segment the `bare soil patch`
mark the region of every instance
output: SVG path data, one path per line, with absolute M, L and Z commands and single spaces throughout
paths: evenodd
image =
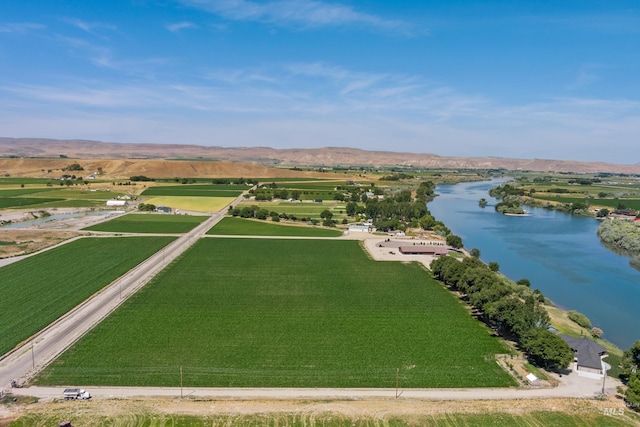
M 0 258 L 6 258 L 29 254 L 60 243 L 71 238 L 78 236 L 80 233 L 76 231 L 66 230 L 45 230 L 23 229 L 0 229 Z
M 482 414 L 501 413 L 525 416 L 534 412 L 560 412 L 571 415 L 583 416 L 587 414 L 600 415 L 606 410 L 622 411 L 625 407 L 620 399 L 612 397 L 606 400 L 562 399 L 448 401 L 405 399 L 332 400 L 328 401 L 288 400 L 200 400 L 169 398 L 105 399 L 85 402 L 57 400 L 40 402 L 31 404 L 0 407 L 0 426 L 7 425 L 11 421 L 23 416 L 66 419 L 71 418 L 83 421 L 84 425 L 96 425 L 107 418 L 113 422 L 136 420 L 140 421 L 146 417 L 173 416 L 177 415 L 202 417 L 219 416 L 246 416 L 257 415 L 266 417 L 265 421 L 288 415 L 293 415 L 311 422 L 323 417 L 334 416 L 358 420 L 369 419 L 379 421 L 401 418 L 412 424 L 426 417 L 440 418 L 452 414 Z M 630 418 L 630 426 L 635 424 Z

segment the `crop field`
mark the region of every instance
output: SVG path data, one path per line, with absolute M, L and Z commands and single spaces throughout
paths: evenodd
M 147 189 L 141 194 L 145 197 L 158 196 L 177 196 L 200 197 L 236 197 L 250 187 L 246 186 L 221 185 L 206 185 L 193 184 L 189 185 L 169 186 L 154 186 Z
M 225 217 L 211 229 L 206 233 L 212 235 L 245 235 L 268 236 L 294 236 L 317 237 L 336 237 L 342 234 L 339 230 L 314 227 L 303 225 L 298 226 L 290 225 L 282 225 L 277 223 L 233 217 Z
M 141 386 L 179 386 L 181 368 L 184 386 L 233 387 L 395 387 L 397 369 L 401 388 L 516 386 L 515 381 L 492 360 L 493 355 L 507 352 L 506 346 L 468 313 L 464 305 L 431 277 L 421 264 L 382 263 L 371 260 L 356 241 L 205 238 L 200 240 L 177 260 L 53 363 L 36 380 L 36 384 L 136 385 Z
M 51 191 L 55 191 L 55 189 L 47 188 L 15 188 L 11 189 L 0 189 L 0 198 L 11 197 L 17 197 L 27 195 L 31 195 L 41 193 L 46 193 Z
M 0 208 L 18 208 L 27 207 L 32 208 L 36 206 L 45 205 L 49 203 L 56 202 L 62 202 L 63 199 L 48 198 L 20 197 L 5 197 L 0 199 Z
M 20 342 L 40 330 L 53 321 L 172 241 L 172 237 L 115 237 L 113 238 L 83 238 L 0 268 L 0 284 L 2 291 L 0 302 L 0 354 L 4 354 Z
M 44 185 L 52 180 L 45 178 L 34 178 L 22 177 L 18 178 L 14 177 L 0 177 L 0 185 L 5 186 L 14 185 L 12 186 L 28 185 L 37 184 Z
M 234 201 L 236 197 L 190 197 L 168 196 L 163 196 L 159 197 L 156 197 L 146 200 L 146 203 L 153 204 L 157 206 L 168 206 L 175 210 L 203 212 L 216 212 L 220 210 L 230 203 Z
M 561 203 L 567 203 L 588 202 L 590 206 L 603 206 L 614 209 L 622 202 L 628 209 L 640 210 L 640 199 L 622 199 L 600 198 L 595 198 L 589 199 L 585 197 L 550 196 L 545 195 L 535 194 L 536 199 L 558 202 Z
M 283 183 L 277 186 L 279 188 L 283 188 L 300 190 L 315 191 L 329 191 L 334 192 L 336 187 L 347 188 L 347 187 L 343 181 L 331 181 L 327 182 L 312 182 L 290 183 Z M 348 188 L 355 188 L 353 185 Z
M 115 218 L 109 221 L 98 224 L 85 228 L 85 230 L 109 232 L 150 233 L 187 233 L 198 225 L 205 221 L 209 217 L 203 216 L 181 215 L 157 214 L 127 214 Z

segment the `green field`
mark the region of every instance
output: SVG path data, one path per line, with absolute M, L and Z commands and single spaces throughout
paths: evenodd
M 152 413 L 131 413 L 112 415 L 97 415 L 86 409 L 81 411 L 67 408 L 60 408 L 54 411 L 49 408 L 48 413 L 41 413 L 36 405 L 31 414 L 23 416 L 7 426 L 12 427 L 57 426 L 61 420 L 70 420 L 74 426 L 95 426 L 99 425 L 141 427 L 155 426 L 170 427 L 185 427 L 235 426 L 250 427 L 277 426 L 290 427 L 401 427 L 412 426 L 435 427 L 535 427 L 548 426 L 577 427 L 593 426 L 624 427 L 637 424 L 639 417 L 627 411 L 622 415 L 609 416 L 593 409 L 586 410 L 581 413 L 566 413 L 558 411 L 542 411 L 519 413 L 489 412 L 485 414 L 467 414 L 461 413 L 426 415 L 412 415 L 404 417 L 391 415 L 366 415 L 348 416 L 333 412 L 320 413 L 301 411 L 295 414 L 276 412 L 253 414 L 216 414 L 196 416 L 180 414 Z M 76 408 L 80 402 L 73 402 Z
M 591 206 L 604 206 L 615 210 L 619 203 L 623 203 L 628 209 L 640 210 L 640 199 L 622 199 L 600 198 L 593 198 L 565 196 L 560 196 L 542 195 L 536 193 L 535 198 L 537 199 L 562 203 L 568 203 L 587 202 Z
M 145 190 L 141 195 L 145 197 L 162 196 L 179 196 L 202 197 L 238 197 L 242 192 L 250 187 L 246 186 L 218 185 L 206 185 L 192 184 L 190 185 L 168 186 L 153 186 Z
M 245 235 L 268 236 L 294 236 L 317 237 L 336 237 L 342 234 L 339 230 L 314 227 L 303 225 L 298 226 L 286 225 L 281 225 L 276 223 L 256 220 L 252 220 L 234 217 L 225 217 L 211 229 L 206 233 L 212 235 Z
M 40 384 L 179 386 L 181 366 L 184 386 L 293 387 L 394 387 L 398 368 L 400 387 L 440 387 L 513 386 L 516 382 L 492 360 L 494 354 L 507 352 L 506 346 L 468 313 L 466 307 L 439 283 L 432 279 L 422 265 L 376 262 L 367 257 L 357 241 L 202 238 L 176 261 L 52 364 L 35 381 Z
M 16 197 L 26 195 L 31 195 L 41 193 L 45 193 L 55 191 L 55 189 L 47 188 L 13 188 L 9 189 L 0 189 L 0 198 L 12 197 Z M 45 196 L 50 196 L 49 194 Z
M 174 238 L 168 237 L 131 237 L 127 238 L 83 238 L 0 268 L 0 284 L 2 291 L 0 302 L 0 356 L 59 317 L 169 243 Z
M 145 233 L 187 233 L 198 225 L 205 221 L 209 217 L 203 216 L 179 215 L 157 214 L 127 214 L 115 218 L 109 221 L 98 224 L 85 228 L 85 230 L 95 231 L 112 232 Z
M 326 201 L 321 203 L 311 202 L 288 202 L 284 201 L 278 202 L 257 201 L 248 200 L 240 203 L 233 207 L 241 208 L 254 205 L 269 211 L 274 211 L 280 213 L 285 213 L 295 215 L 299 218 L 305 217 L 320 218 L 320 213 L 325 210 L 330 210 L 334 215 L 334 219 L 343 218 L 340 215 L 340 209 L 334 209 L 339 205 L 344 207 L 345 202 L 333 201 Z M 346 213 L 342 216 L 346 217 Z
M 23 207 L 34 208 L 35 206 L 46 205 L 49 203 L 58 202 L 63 202 L 63 199 L 47 198 L 38 198 L 30 197 L 32 198 L 22 197 L 7 197 L 3 198 L 0 198 L 0 209 L 5 208 L 21 208 Z

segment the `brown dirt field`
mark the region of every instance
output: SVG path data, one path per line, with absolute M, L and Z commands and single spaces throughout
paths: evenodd
M 387 420 L 391 418 L 401 418 L 410 423 L 424 417 L 444 417 L 450 414 L 479 414 L 502 413 L 523 416 L 538 411 L 559 412 L 579 416 L 587 414 L 601 415 L 605 409 L 619 411 L 625 408 L 623 401 L 611 396 L 608 400 L 562 399 L 510 400 L 448 401 L 392 399 L 313 401 L 303 400 L 199 400 L 168 398 L 143 398 L 122 400 L 108 399 L 84 402 L 59 400 L 22 405 L 0 407 L 0 426 L 7 425 L 10 421 L 26 415 L 50 418 L 79 418 L 88 425 L 97 425 L 96 421 L 102 419 L 129 421 L 155 415 L 224 416 L 241 416 L 260 415 L 271 417 L 293 415 L 313 421 L 316 417 L 331 415 L 358 420 L 365 418 L 376 420 Z M 639 425 L 633 421 L 638 418 L 629 418 L 629 425 Z
M 49 230 L 4 229 L 0 231 L 0 242 L 6 243 L 0 245 L 0 258 L 5 258 L 28 254 L 52 246 L 81 234 L 73 231 Z M 12 241 L 15 244 L 5 244 Z

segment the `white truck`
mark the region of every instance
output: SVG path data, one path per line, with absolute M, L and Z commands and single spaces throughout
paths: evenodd
M 84 390 L 85 389 L 73 388 L 69 388 L 64 390 L 63 395 L 65 400 L 87 400 L 91 398 L 91 396 L 89 392 Z

